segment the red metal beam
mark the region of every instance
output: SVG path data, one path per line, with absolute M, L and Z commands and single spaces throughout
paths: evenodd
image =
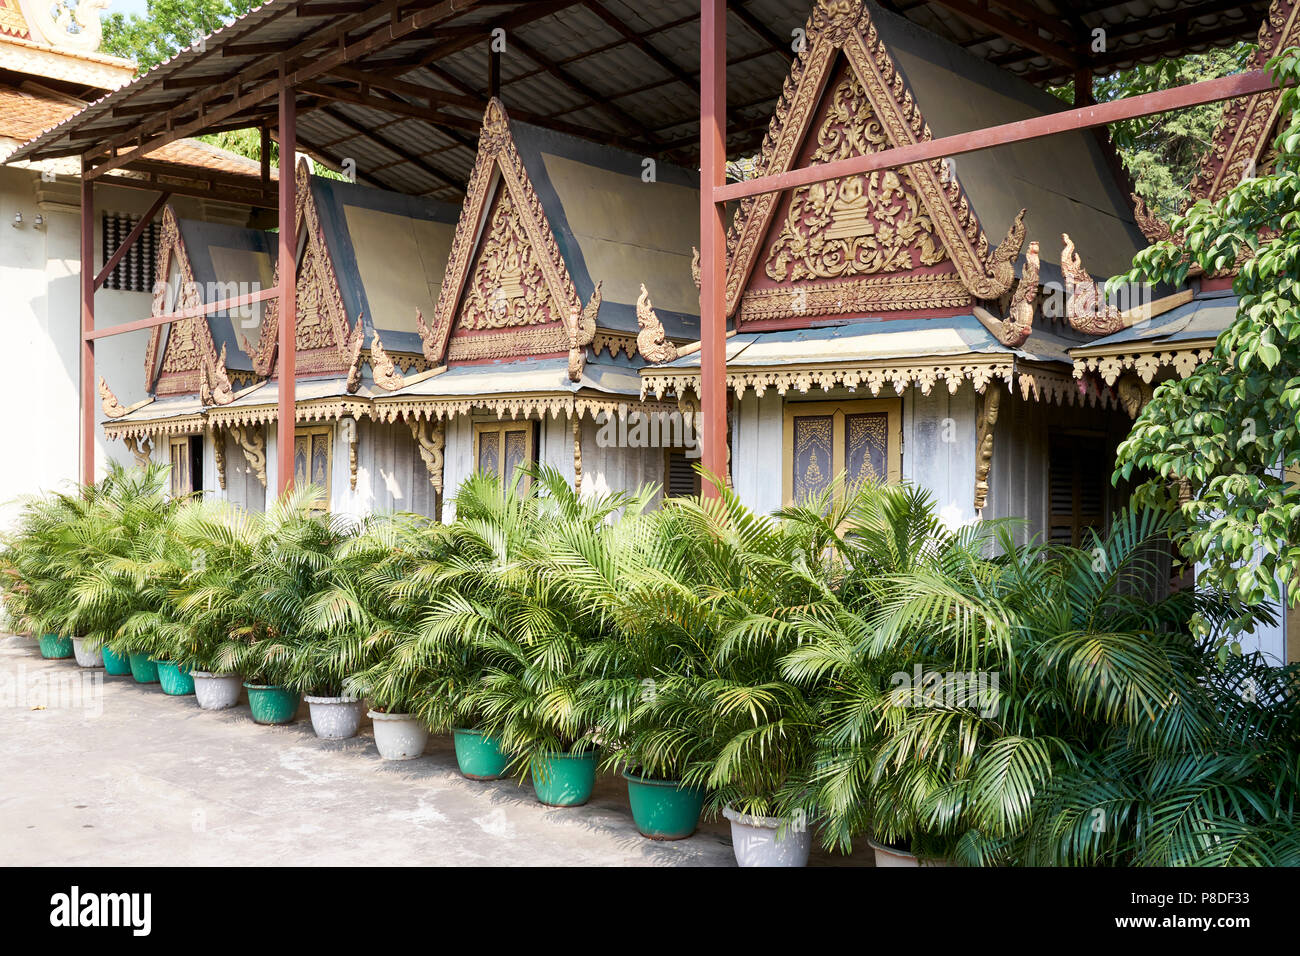
M 949 157 L 1066 132 L 1103 126 L 1115 122 L 1258 93 L 1275 88 L 1268 71 L 1263 69 L 1083 107 L 932 140 L 896 147 L 878 152 L 725 185 L 713 190 L 713 202 L 722 203 L 825 181 Z
M 296 349 L 296 280 L 297 276 L 296 207 L 296 114 L 295 91 L 292 86 L 285 86 L 279 94 L 279 209 L 278 370 L 277 491 L 281 495 L 291 487 L 293 481 L 295 409 Z
M 138 240 L 172 194 L 164 190 L 157 198 L 150 208 L 112 255 L 94 279 L 94 288 L 97 290 L 102 287 L 107 277 L 117 266 Z
M 700 148 L 701 344 L 701 420 L 702 464 L 707 471 L 720 478 L 726 474 L 727 462 L 725 353 L 726 345 L 725 278 L 726 274 L 724 204 L 716 195 L 725 182 L 726 64 L 726 0 L 702 0 L 700 39 Z M 707 481 L 702 488 L 706 495 L 717 496 L 717 489 Z
M 176 312 L 166 313 L 156 313 L 146 318 L 102 329 L 97 329 L 83 334 L 83 338 L 93 340 L 145 329 L 185 319 L 199 317 L 219 312 L 242 307 L 278 297 L 279 287 L 276 286 L 245 295 L 196 306 Z
M 85 332 L 94 330 L 94 302 L 95 290 L 93 222 L 94 218 L 94 182 L 85 176 L 86 169 L 83 163 L 80 191 L 80 229 L 81 326 L 83 337 L 80 347 L 80 436 L 81 440 L 80 471 L 81 483 L 88 485 L 94 483 L 95 469 L 96 427 L 94 414 L 96 390 L 95 385 L 95 353 L 93 341 L 84 338 Z

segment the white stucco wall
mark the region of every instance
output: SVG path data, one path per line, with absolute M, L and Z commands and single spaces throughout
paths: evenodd
M 0 528 L 9 526 L 18 496 L 56 488 L 79 477 L 79 419 L 80 233 L 79 184 L 74 177 L 61 177 L 46 183 L 35 170 L 0 166 L 0 279 L 8 344 L 0 352 L 0 396 L 7 413 L 0 417 L 0 445 L 12 455 L 11 466 L 0 470 Z M 103 374 L 124 406 L 146 398 L 143 358 L 148 332 L 140 331 L 96 341 L 96 377 Z M 148 316 L 151 302 L 150 294 L 102 290 L 95 296 L 97 329 Z M 147 191 L 106 186 L 96 189 L 96 212 L 144 214 L 157 194 Z M 244 208 L 179 198 L 174 204 L 181 216 L 236 221 L 248 215 Z M 96 473 L 102 474 L 107 461 L 134 462 L 121 441 L 107 442 L 97 427 Z M 102 266 L 101 229 L 97 221 L 93 229 L 96 247 L 95 268 Z M 92 395 L 97 423 L 101 418 L 98 393 Z M 20 212 L 23 223 L 14 224 Z

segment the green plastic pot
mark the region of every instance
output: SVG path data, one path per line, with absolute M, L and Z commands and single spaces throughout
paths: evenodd
M 293 722 L 298 708 L 298 694 L 284 687 L 275 685 L 259 685 L 246 682 L 243 685 L 247 691 L 252 718 L 255 723 L 266 725 L 281 725 Z
M 177 663 L 169 661 L 157 661 L 157 670 L 160 684 L 164 693 L 173 696 L 181 696 L 193 694 L 195 689 L 194 681 L 188 670 L 183 668 Z
M 575 754 L 556 752 L 551 752 L 533 759 L 531 770 L 536 797 L 542 804 L 558 807 L 580 806 L 589 800 L 594 788 L 597 756 L 593 750 Z
M 101 651 L 107 675 L 122 676 L 132 673 L 129 657 L 125 655 L 119 655 L 111 650 L 106 646 L 102 646 Z
M 129 653 L 130 669 L 135 681 L 141 683 L 154 683 L 159 681 L 158 668 L 157 662 L 152 659 L 146 654 Z
M 691 836 L 697 829 L 705 798 L 705 791 L 699 788 L 683 786 L 680 781 L 668 781 L 634 775 L 625 770 L 622 775 L 628 784 L 629 801 L 636 826 L 643 835 L 654 840 L 680 840 Z
M 73 656 L 74 650 L 71 637 L 61 637 L 56 634 L 47 634 L 39 637 L 40 653 L 44 659 L 65 659 Z
M 453 737 L 456 756 L 460 772 L 467 778 L 477 780 L 494 780 L 504 776 L 510 759 L 502 752 L 499 740 L 478 730 L 463 728 L 453 728 Z

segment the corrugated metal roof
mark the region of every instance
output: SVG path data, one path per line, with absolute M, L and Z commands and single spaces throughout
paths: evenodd
M 500 25 L 506 32 L 499 93 L 516 118 L 680 162 L 692 162 L 697 137 L 698 3 L 691 0 L 554 0 L 526 4 L 451 0 L 411 9 L 386 0 L 357 15 L 317 14 L 302 0 L 271 0 L 19 148 L 16 159 L 71 155 L 110 144 L 125 150 L 166 123 L 166 115 L 197 96 L 205 98 L 203 126 L 273 123 L 274 97 L 254 103 L 252 93 L 274 79 L 281 51 L 293 58 L 288 68 L 299 85 L 300 145 L 330 163 L 354 160 L 360 181 L 401 192 L 453 199 L 468 174 L 478 120 L 488 96 L 488 31 Z M 1132 0 L 1100 6 L 1090 0 L 1018 0 L 1015 16 L 1002 6 L 934 0 L 889 5 L 920 26 L 1036 83 L 1055 82 L 1084 67 L 1098 74 L 1167 55 L 1253 38 L 1267 5 L 1261 0 Z M 728 24 L 728 149 L 738 154 L 757 145 L 788 70 L 793 32 L 804 24 L 812 4 L 785 0 L 731 0 Z M 326 77 L 339 54 L 339 35 L 353 52 L 345 67 L 359 75 Z M 1095 29 L 1106 29 L 1107 53 L 1084 55 Z M 171 119 L 177 129 L 199 120 L 178 111 Z M 1067 50 L 1054 60 L 1042 50 Z M 417 98 L 411 87 L 432 90 Z M 989 22 L 1013 25 L 999 32 Z

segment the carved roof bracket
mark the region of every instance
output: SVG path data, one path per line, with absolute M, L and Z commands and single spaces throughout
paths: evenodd
M 1069 324 L 1077 331 L 1096 336 L 1110 335 L 1126 327 L 1125 316 L 1115 304 L 1106 302 L 1102 290 L 1081 262 L 1081 258 L 1068 234 L 1062 233 L 1063 249 L 1060 262 L 1066 300 L 1066 311 Z
M 659 364 L 675 360 L 678 356 L 677 347 L 668 339 L 661 321 L 655 312 L 648 292 L 645 285 L 641 284 L 636 307 L 639 330 L 637 340 L 638 351 L 650 363 Z
M 1039 244 L 1035 240 L 1029 244 L 1024 270 L 1011 300 L 1008 316 L 1004 319 L 1000 319 L 979 305 L 972 308 L 975 316 L 1003 345 L 1014 348 L 1021 346 L 1028 338 L 1031 332 L 1038 292 L 1038 282 L 1040 270 Z

